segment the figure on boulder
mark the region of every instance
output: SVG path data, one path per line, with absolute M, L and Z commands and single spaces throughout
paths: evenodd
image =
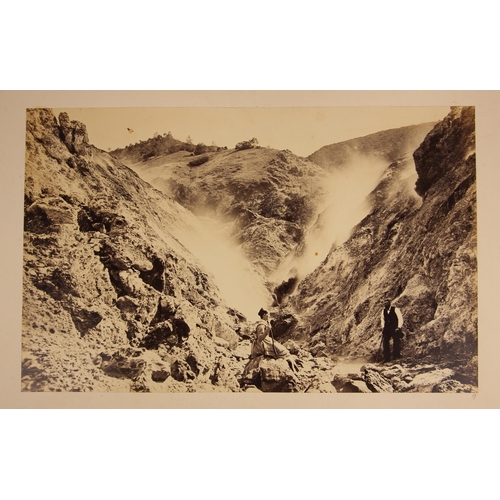
M 272 328 L 269 319 L 269 312 L 261 308 L 258 314 L 261 319 L 257 324 L 255 332 L 256 337 L 253 343 L 250 357 L 251 359 L 262 355 L 274 357 L 276 359 L 281 358 L 285 358 L 290 355 L 289 351 L 284 346 L 277 342 L 275 342 L 272 332 Z
M 244 371 L 244 376 L 249 372 L 259 366 L 261 360 L 266 357 L 270 357 L 276 359 L 286 359 L 289 366 L 292 371 L 298 371 L 298 366 L 302 366 L 302 362 L 290 353 L 288 349 L 281 344 L 275 341 L 272 332 L 272 327 L 269 321 L 269 312 L 262 307 L 258 313 L 261 319 L 257 324 L 255 331 L 255 338 L 252 344 L 250 359 Z
M 391 360 L 390 340 L 393 339 L 393 359 L 401 358 L 400 347 L 401 339 L 403 335 L 401 328 L 403 324 L 403 317 L 399 308 L 392 305 L 390 300 L 386 298 L 381 315 L 382 340 L 383 346 L 384 361 L 387 362 Z

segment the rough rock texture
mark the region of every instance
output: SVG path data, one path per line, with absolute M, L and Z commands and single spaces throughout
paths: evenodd
M 242 150 L 249 149 L 258 148 L 258 141 L 255 137 L 250 140 L 246 141 L 243 141 L 235 145 L 235 150 Z
M 368 198 L 373 209 L 358 225 L 346 243 L 333 249 L 323 263 L 301 283 L 292 301 L 301 321 L 294 338 L 307 340 L 311 348 L 322 341 L 326 355 L 373 357 L 380 345 L 380 314 L 385 296 L 393 299 L 405 317 L 403 348 L 403 357 L 432 355 L 435 362 L 454 360 L 466 367 L 477 354 L 477 269 L 475 159 L 474 146 L 474 108 L 452 108 L 448 117 L 431 131 L 415 154 L 415 164 L 419 177 L 417 186 L 424 199 L 419 198 L 405 180 L 412 165 L 411 159 L 403 157 L 390 165 L 378 186 Z
M 207 392 L 473 392 L 477 390 L 477 295 L 474 115 L 472 108 L 454 108 L 446 119 L 431 130 L 430 124 L 372 135 L 328 149 L 326 169 L 348 169 L 346 159 L 355 151 L 384 162 L 382 175 L 367 200 L 369 209 L 345 243 L 334 246 L 317 269 L 301 281 L 295 275 L 280 283 L 266 282 L 275 270 L 295 256 L 300 256 L 313 232 L 326 220 L 322 210 L 329 201 L 327 183 L 331 176 L 323 167 L 284 151 L 261 148 L 209 151 L 205 163 L 192 168 L 190 148 L 165 135 L 110 155 L 90 146 L 84 125 L 61 113 L 59 121 L 49 109 L 32 109 L 27 112 L 22 362 L 22 391 Z M 216 280 L 192 250 L 208 223 L 201 215 L 207 212 L 224 223 L 224 228 L 260 273 L 260 279 L 274 294 L 274 305 L 267 291 L 275 337 L 291 352 L 290 359 L 258 359 L 247 372 L 254 327 L 237 308 L 226 306 Z M 371 364 L 380 344 L 380 309 L 386 295 L 395 300 L 405 316 L 403 358 L 399 363 Z M 122 157 L 161 194 L 115 157 Z M 419 176 L 415 194 L 415 168 Z
M 297 249 L 303 241 L 305 230 L 314 219 L 327 194 L 325 185 L 329 175 L 317 165 L 286 151 L 280 151 L 264 148 L 255 148 L 253 141 L 245 141 L 251 146 L 209 153 L 203 156 L 204 161 L 192 166 L 194 159 L 183 152 L 139 161 L 133 153 L 122 152 L 119 157 L 144 179 L 188 209 L 199 215 L 209 215 L 225 222 L 228 226 L 228 233 L 265 278 L 269 277 L 289 255 Z
M 463 367 L 452 363 L 436 366 L 434 358 L 428 357 L 420 360 L 408 359 L 398 363 L 388 363 L 383 365 L 373 364 L 367 364 L 362 366 L 359 373 L 351 373 L 343 376 L 335 375 L 333 384 L 339 392 L 386 393 L 403 392 L 422 393 L 437 392 L 444 393 L 465 392 L 469 393 L 478 391 L 475 379 L 465 376 Z
M 85 125 L 77 121 L 70 121 L 68 113 L 61 113 L 59 116 L 59 123 L 60 137 L 70 152 L 82 156 L 91 156 L 91 145 L 90 147 L 87 131 Z
M 422 196 L 426 194 L 428 190 L 434 186 L 438 189 L 440 179 L 445 176 L 449 176 L 450 172 L 456 170 L 464 168 L 463 164 L 475 150 L 475 111 L 473 107 L 462 108 L 454 106 L 448 116 L 433 129 L 432 134 L 428 135 L 414 154 L 415 161 L 418 178 L 416 185 L 417 192 Z
M 241 360 L 231 353 L 239 344 L 240 317 L 227 309 L 212 278 L 180 241 L 185 227 L 192 227 L 196 222 L 191 214 L 153 189 L 129 169 L 107 154 L 89 145 L 85 126 L 61 114 L 58 121 L 48 109 L 29 109 L 27 115 L 25 194 L 24 286 L 22 351 L 22 389 L 28 391 L 179 391 L 213 390 L 209 387 L 223 385 L 226 390 L 240 390 L 236 378 Z M 223 339 L 224 344 L 214 342 L 215 338 Z

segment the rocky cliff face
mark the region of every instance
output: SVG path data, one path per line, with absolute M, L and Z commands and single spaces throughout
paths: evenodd
M 416 197 L 413 188 L 405 181 L 412 163 L 410 158 L 403 158 L 392 163 L 370 197 L 373 209 L 357 226 L 351 237 L 342 245 L 334 247 L 322 264 L 300 284 L 297 293 L 293 298 L 293 305 L 302 316 L 302 323 L 296 328 L 296 338 L 307 339 L 308 346 L 315 347 L 326 355 L 372 358 L 380 343 L 380 314 L 384 298 L 389 297 L 401 310 L 405 319 L 404 357 L 421 358 L 428 356 L 435 362 L 453 362 L 469 373 L 477 371 L 477 344 L 477 266 L 474 108 L 452 108 L 447 118 L 434 127 L 414 154 L 415 167 L 418 174 L 417 191 L 424 198 Z
M 23 391 L 130 391 L 240 390 L 235 376 L 240 358 L 232 355 L 240 340 L 242 315 L 226 306 L 213 279 L 180 241 L 196 224 L 195 218 L 176 203 L 162 195 L 111 156 L 90 146 L 84 124 L 72 121 L 64 113 L 57 120 L 49 109 L 32 109 L 27 112 L 24 267 L 23 350 Z
M 434 192 L 439 191 L 442 184 L 441 179 L 450 177 L 452 171 L 464 168 L 463 161 L 475 152 L 475 130 L 474 107 L 464 108 L 455 107 L 444 120 L 435 127 L 432 134 L 427 135 L 420 147 L 415 151 L 414 155 L 418 179 L 416 185 L 416 190 L 421 196 L 425 196 L 432 187 Z M 468 173 L 456 172 L 455 177 L 469 177 Z

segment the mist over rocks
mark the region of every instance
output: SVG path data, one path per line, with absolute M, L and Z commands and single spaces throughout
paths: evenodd
M 233 150 L 222 150 L 205 155 L 208 159 L 192 167 L 192 157 L 183 153 L 169 154 L 138 162 L 133 154 L 127 155 L 127 149 L 119 157 L 144 179 L 198 216 L 209 217 L 225 225 L 219 229 L 242 250 L 245 256 L 265 279 L 269 279 L 291 253 L 300 248 L 307 228 L 312 222 L 328 196 L 327 186 L 330 175 L 319 166 L 288 151 L 280 151 L 257 146 L 257 138 L 250 141 L 243 141 Z
M 370 157 L 374 160 L 378 160 L 388 164 L 409 152 L 413 152 L 418 147 L 425 137 L 437 123 L 433 122 L 382 131 L 362 137 L 341 142 L 325 146 L 307 157 L 309 160 L 321 166 L 329 171 L 342 170 L 349 167 L 353 155 Z
M 403 358 L 431 356 L 435 363 L 458 359 L 464 366 L 477 355 L 477 264 L 475 164 L 474 143 L 474 108 L 453 108 L 448 117 L 432 129 L 414 155 L 416 171 L 422 173 L 425 182 L 417 180 L 417 186 L 427 185 L 423 200 L 415 197 L 404 181 L 413 159 L 404 157 L 392 163 L 369 198 L 373 208 L 359 224 L 345 243 L 332 249 L 325 261 L 299 285 L 297 293 L 290 299 L 303 320 L 296 333 L 297 338 L 308 338 L 307 343 L 312 346 L 320 340 L 325 344 L 325 354 L 350 357 L 361 356 L 373 359 L 380 345 L 380 314 L 384 300 L 387 296 L 401 309 L 404 319 Z
M 232 150 L 180 142 L 167 133 L 108 154 L 89 144 L 86 126 L 63 113 L 57 118 L 47 109 L 27 110 L 22 361 L 22 391 L 185 392 L 473 392 L 477 390 L 477 291 L 474 108 L 455 107 L 443 121 L 387 131 L 323 148 L 306 159 L 289 152 L 260 147 L 255 138 Z M 405 319 L 402 361 L 385 365 L 375 362 L 380 343 L 380 310 L 388 295 L 402 311 Z M 257 310 L 268 307 L 276 340 L 285 345 L 298 365 L 275 359 L 258 360 L 248 368 Z

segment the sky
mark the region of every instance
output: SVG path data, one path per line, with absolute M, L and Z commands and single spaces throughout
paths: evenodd
M 57 117 L 61 111 L 66 111 L 71 119 L 83 122 L 87 127 L 90 143 L 105 151 L 120 148 L 152 137 L 156 133 L 163 134 L 170 131 L 174 138 L 184 141 L 190 136 L 194 144 L 201 142 L 210 145 L 214 142 L 219 146 L 227 146 L 230 150 L 239 142 L 256 137 L 260 145 L 277 149 L 287 149 L 300 156 L 308 156 L 323 146 L 389 129 L 441 120 L 449 113 L 449 107 L 428 107 L 422 106 L 400 107 L 365 107 L 346 106 L 342 107 L 300 107 L 266 108 L 204 107 L 137 108 L 131 107 L 109 108 L 77 108 L 53 109 Z

